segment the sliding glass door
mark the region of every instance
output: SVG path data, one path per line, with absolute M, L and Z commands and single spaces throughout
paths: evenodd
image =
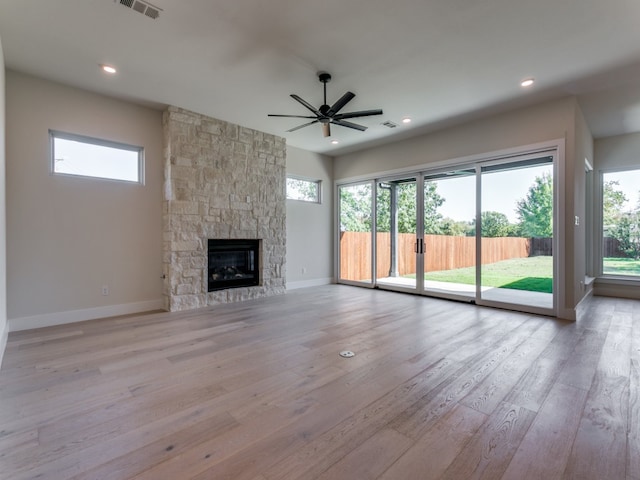
M 338 252 L 339 266 L 339 278 L 341 282 L 374 287 L 373 256 L 373 248 L 375 240 L 373 236 L 373 182 L 338 186 L 339 248 Z
M 554 183 L 555 149 L 543 154 L 523 155 L 473 163 L 458 167 L 377 179 L 363 183 L 339 186 L 340 258 L 340 282 L 470 301 L 485 305 L 504 307 L 545 314 L 555 312 L 554 291 L 554 244 L 555 206 Z
M 553 245 L 554 229 L 553 156 L 545 156 L 481 166 L 480 235 L 481 249 L 479 266 L 480 271 L 479 300 L 544 308 L 553 308 Z
M 424 175 L 424 202 L 423 207 L 424 229 L 424 292 L 455 298 L 460 297 L 471 299 L 476 297 L 476 255 L 475 232 L 476 172 L 475 167 L 428 174 Z
M 416 177 L 403 177 L 405 178 L 380 180 L 376 182 L 376 285 L 401 290 L 416 290 L 417 286 L 416 280 L 417 264 L 416 248 L 417 244 L 417 211 L 418 207 L 417 196 L 417 182 Z

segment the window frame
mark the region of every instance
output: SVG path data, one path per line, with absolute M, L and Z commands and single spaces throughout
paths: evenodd
M 322 180 L 313 178 L 295 175 L 288 174 L 286 175 L 285 190 L 285 196 L 287 201 L 294 201 L 307 203 L 312 204 L 322 204 L 323 197 L 322 192 Z M 287 188 L 289 179 L 307 182 L 311 183 L 316 185 L 317 193 L 317 200 L 309 200 L 294 198 L 290 198 L 288 195 L 288 188 Z
M 145 169 L 144 154 L 144 147 L 94 137 L 71 133 L 50 129 L 49 132 L 49 154 L 50 172 L 52 175 L 114 182 L 123 182 L 129 184 L 145 185 L 144 173 Z M 90 145 L 118 149 L 137 153 L 137 180 L 128 180 L 124 179 L 100 176 L 95 176 L 60 172 L 56 171 L 55 146 L 56 139 L 73 141 Z
M 594 253 L 596 241 L 593 236 L 594 232 L 594 226 L 596 217 L 595 212 L 597 207 L 594 201 L 594 186 L 596 182 L 596 173 L 592 164 L 586 157 L 585 159 L 585 193 L 584 198 L 585 202 L 584 219 L 583 219 L 585 235 L 585 273 L 586 277 L 585 281 L 589 278 L 594 278 L 598 270 L 598 266 L 594 264 L 596 257 Z

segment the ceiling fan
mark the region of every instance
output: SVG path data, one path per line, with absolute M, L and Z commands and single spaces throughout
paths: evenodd
M 321 124 L 324 137 L 331 136 L 330 127 L 331 124 L 354 129 L 361 131 L 365 131 L 367 127 L 347 121 L 346 119 L 368 116 L 380 115 L 384 112 L 380 109 L 359 111 L 344 113 L 339 113 L 344 106 L 355 97 L 354 93 L 348 91 L 330 107 L 327 103 L 326 85 L 332 78 L 330 74 L 325 72 L 320 72 L 318 75 L 319 81 L 324 84 L 324 104 L 317 109 L 312 105 L 297 95 L 291 94 L 290 96 L 312 112 L 315 116 L 289 115 L 282 115 L 270 114 L 267 116 L 274 117 L 299 118 L 312 119 L 312 121 L 287 130 L 287 132 L 292 132 L 313 124 L 319 123 Z

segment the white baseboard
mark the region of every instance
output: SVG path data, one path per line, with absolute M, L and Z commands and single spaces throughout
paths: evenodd
M 582 299 L 579 301 L 575 308 L 575 317 L 577 317 L 573 320 L 576 320 L 583 314 L 584 310 L 588 308 L 588 305 L 593 296 L 593 289 L 589 289 Z
M 633 299 L 640 299 L 640 290 L 637 285 L 618 284 L 599 282 L 596 280 L 596 284 L 593 289 L 593 296 L 602 296 Z
M 286 287 L 287 290 L 292 290 L 317 286 L 326 285 L 334 283 L 333 278 L 321 278 L 317 279 L 293 282 L 287 282 Z
M 40 328 L 103 318 L 144 312 L 154 310 L 164 309 L 164 303 L 162 299 L 146 301 L 76 310 L 9 319 L 8 322 L 8 331 L 11 332 Z
M 2 331 L 0 335 L 0 369 L 1 367 L 4 354 L 7 344 L 9 330 L 9 326 L 7 322 Z

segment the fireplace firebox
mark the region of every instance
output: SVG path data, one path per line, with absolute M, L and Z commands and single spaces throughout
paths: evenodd
M 241 239 L 236 240 L 222 239 L 208 239 L 208 291 L 259 285 L 259 240 Z

